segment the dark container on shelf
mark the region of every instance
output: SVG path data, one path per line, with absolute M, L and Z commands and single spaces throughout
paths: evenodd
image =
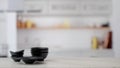
M 110 33 L 109 31 L 104 41 L 104 46 L 102 46 L 106 49 L 112 49 L 112 34 L 113 34 L 111 30 Z

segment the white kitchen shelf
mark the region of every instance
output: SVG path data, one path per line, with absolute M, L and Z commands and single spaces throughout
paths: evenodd
M 96 26 L 96 28 L 92 27 L 94 28 L 90 27 L 75 27 L 65 28 L 61 28 L 49 27 L 39 28 L 41 27 L 37 28 L 18 28 L 18 30 L 69 30 L 73 29 L 86 30 L 112 30 L 108 27 L 101 27 L 97 28 Z

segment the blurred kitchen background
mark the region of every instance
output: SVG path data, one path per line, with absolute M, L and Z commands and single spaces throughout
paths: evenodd
M 113 36 L 113 26 L 111 25 L 112 7 L 112 0 L 0 0 L 0 57 L 9 56 L 8 52 L 11 50 L 15 51 L 18 50 L 24 49 L 28 49 L 32 47 L 48 47 L 50 52 L 48 56 L 57 56 L 86 57 L 114 57 L 115 55 L 114 51 Z

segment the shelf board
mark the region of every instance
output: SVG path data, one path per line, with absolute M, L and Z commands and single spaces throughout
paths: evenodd
M 66 30 L 75 29 L 90 30 L 111 30 L 110 27 L 37 27 L 35 28 L 18 28 L 18 30 L 65 30 L 68 29 Z

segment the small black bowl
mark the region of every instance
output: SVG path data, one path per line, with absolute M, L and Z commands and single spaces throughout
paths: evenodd
M 25 50 L 20 50 L 22 51 L 15 51 L 17 52 L 10 51 L 11 57 L 23 57 L 24 51 Z
M 31 49 L 31 53 L 33 57 L 43 57 L 44 60 L 47 56 L 48 54 L 48 48 L 46 47 L 34 47 L 32 48 Z
M 23 62 L 26 64 L 33 64 L 36 60 L 36 58 L 34 57 L 22 57 Z
M 22 56 L 23 58 L 24 50 L 20 50 L 22 51 L 15 51 L 17 52 L 10 51 L 11 57 L 15 62 L 20 62 L 21 58 Z

